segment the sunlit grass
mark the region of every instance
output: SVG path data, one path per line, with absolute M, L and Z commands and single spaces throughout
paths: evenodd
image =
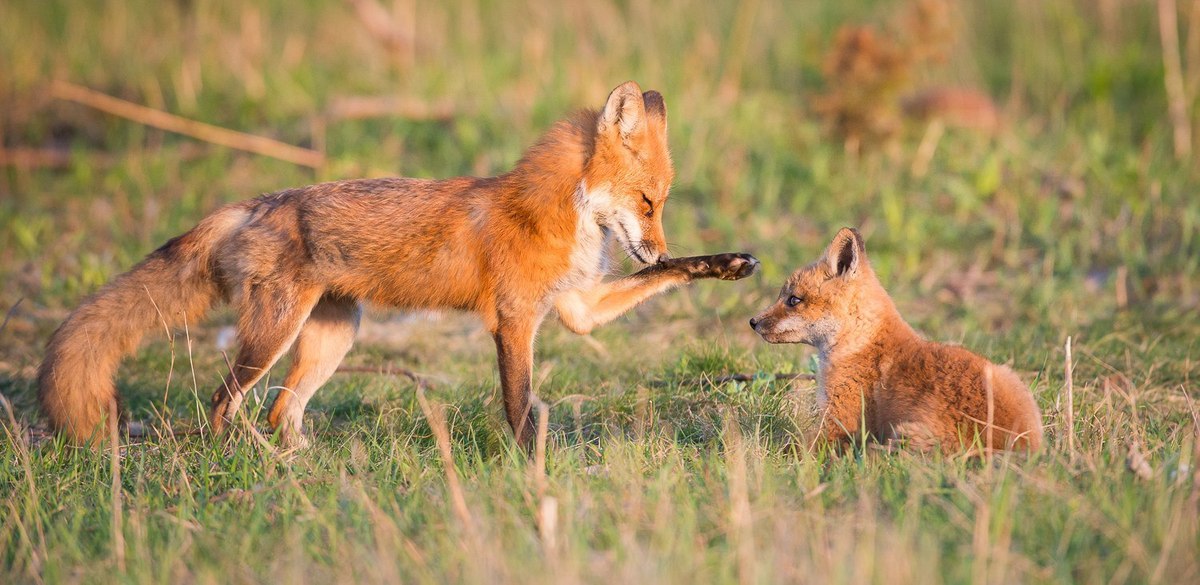
M 905 127 L 897 145 L 850 156 L 812 112 L 823 54 L 839 24 L 885 22 L 895 10 L 885 2 L 395 2 L 397 16 L 417 15 L 413 59 L 395 58 L 368 35 L 345 2 L 171 2 L 4 2 L 0 12 L 0 146 L 65 151 L 71 160 L 58 168 L 0 167 L 0 312 L 23 300 L 0 335 L 0 391 L 14 407 L 15 424 L 0 412 L 0 581 L 5 582 L 778 582 L 882 583 L 1037 582 L 1182 583 L 1200 580 L 1197 359 L 1200 333 L 1200 181 L 1194 161 L 1176 161 L 1171 147 L 1153 2 L 968 2 L 948 61 L 919 71 L 913 85 L 966 84 L 994 96 L 1006 119 L 995 136 L 948 129 L 922 174 L 913 171 L 925 126 Z M 46 337 L 78 300 L 222 203 L 317 180 L 394 174 L 432 177 L 503 172 L 552 121 L 574 108 L 600 105 L 609 89 L 629 78 L 666 95 L 677 178 L 666 212 L 667 234 L 676 254 L 747 250 L 764 260 L 761 275 L 738 283 L 705 283 L 658 298 L 584 340 L 549 322 L 538 341 L 537 394 L 551 407 L 544 477 L 512 444 L 500 408 L 492 341 L 471 319 L 371 313 L 347 364 L 403 366 L 430 379 L 427 397 L 444 406 L 467 517 L 455 511 L 443 461 L 410 379 L 340 373 L 314 398 L 308 418 L 314 446 L 303 453 L 282 454 L 265 430 L 265 390 L 247 402 L 250 423 L 223 439 L 200 434 L 209 398 L 225 366 L 217 343 L 228 309 L 166 341 L 160 333 L 122 367 L 119 384 L 132 418 L 147 424 L 148 437 L 122 442 L 119 506 L 113 507 L 111 456 L 40 438 L 33 377 Z M 1047 449 L 1034 456 L 976 460 L 862 449 L 839 457 L 811 448 L 813 385 L 762 380 L 714 385 L 708 380 L 729 373 L 810 373 L 811 350 L 765 345 L 743 325 L 794 268 L 811 260 L 842 224 L 861 227 L 874 264 L 904 314 L 929 337 L 963 344 L 1015 369 L 1031 384 L 1047 423 Z M 46 83 L 59 77 L 182 116 L 323 150 L 330 163 L 317 171 L 196 142 L 45 97 Z M 338 97 L 389 95 L 451 106 L 451 121 L 376 118 L 313 124 Z M 1073 337 L 1075 453 L 1067 448 L 1062 346 Z M 1129 469 L 1135 445 L 1152 471 L 1143 479 Z M 113 546 L 116 515 L 125 547 Z

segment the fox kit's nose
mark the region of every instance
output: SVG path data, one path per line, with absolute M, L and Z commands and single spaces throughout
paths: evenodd
M 756 317 L 752 318 L 750 318 L 749 322 L 750 328 L 755 329 L 761 320 Z

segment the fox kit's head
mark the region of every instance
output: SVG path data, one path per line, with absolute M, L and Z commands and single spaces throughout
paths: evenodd
M 842 228 L 821 257 L 815 262 L 796 271 L 784 285 L 776 302 L 750 321 L 750 326 L 769 343 L 806 343 L 827 351 L 842 336 L 866 332 L 853 330 L 869 325 L 879 308 L 878 300 L 882 298 L 882 290 L 867 260 L 864 241 L 858 231 L 850 228 Z
M 662 95 L 655 91 L 643 92 L 635 82 L 629 81 L 612 90 L 603 109 L 598 115 L 592 154 L 586 165 L 580 190 L 583 206 L 590 211 L 598 224 L 611 232 L 629 255 L 646 265 L 669 258 L 662 223 L 662 215 L 674 174 L 667 141 L 667 115 Z

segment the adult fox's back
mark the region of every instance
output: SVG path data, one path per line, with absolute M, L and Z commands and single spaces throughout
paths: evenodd
M 214 212 L 191 230 L 167 242 L 128 272 L 121 275 L 84 301 L 52 335 L 38 373 L 38 397 L 52 426 L 75 441 L 89 440 L 118 399 L 113 378 L 122 357 L 134 350 L 145 332 L 152 327 L 175 326 L 198 319 L 220 298 L 221 288 L 214 274 L 213 255 L 219 244 L 241 225 L 247 215 L 246 204 L 235 204 Z

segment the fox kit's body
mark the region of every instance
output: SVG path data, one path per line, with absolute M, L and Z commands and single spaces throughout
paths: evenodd
M 972 446 L 977 438 L 987 449 L 1037 450 L 1042 440 L 1041 418 L 1031 392 L 1009 368 L 995 365 L 963 348 L 925 341 L 903 320 L 871 269 L 861 237 L 856 231 L 843 228 L 820 260 L 795 272 L 786 283 L 777 302 L 751 321 L 751 326 L 770 343 L 805 343 L 816 346 L 819 354 L 818 391 L 822 438 L 837 445 L 866 436 L 882 442 L 897 441 L 924 449 L 937 447 L 950 451 Z
M 351 180 L 289 190 L 226 206 L 204 219 L 196 228 L 174 239 L 84 302 L 53 335 L 39 373 L 39 398 L 53 426 L 79 441 L 90 438 L 116 398 L 112 378 L 121 357 L 134 350 L 144 331 L 165 322 L 173 326 L 197 320 L 217 301 L 229 301 L 238 311 L 239 352 L 231 373 L 213 396 L 212 426 L 220 431 L 236 413 L 244 394 L 291 347 L 295 357 L 268 418 L 288 442 L 299 442 L 304 405 L 334 371 L 354 340 L 362 302 L 404 309 L 456 309 L 477 313 L 496 340 L 507 417 L 522 444 L 531 438 L 529 399 L 534 334 L 547 312 L 554 309 L 567 327 L 580 334 L 611 320 L 652 295 L 700 277 L 738 279 L 751 273 L 758 261 L 739 254 L 668 260 L 660 216 L 673 175 L 666 139 L 666 112 L 661 97 L 630 82 L 614 90 L 602 112 L 583 112 L 555 126 L 509 173 L 491 178 Z M 614 237 L 629 255 L 652 266 L 630 276 L 605 283 L 610 243 Z

